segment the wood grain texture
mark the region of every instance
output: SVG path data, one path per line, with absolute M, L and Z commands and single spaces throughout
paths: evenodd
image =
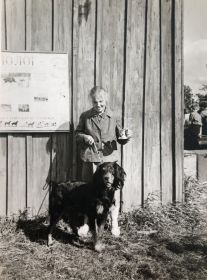
M 76 129 L 80 114 L 91 107 L 88 97 L 90 89 L 96 84 L 105 87 L 110 93 L 110 104 L 117 117 L 121 118 L 125 126 L 133 130 L 134 139 L 123 148 L 123 166 L 127 172 L 127 179 L 124 191 L 124 210 L 130 210 L 138 206 L 147 195 L 152 192 L 161 192 L 163 202 L 168 202 L 172 199 L 182 201 L 183 195 L 183 101 L 183 60 L 182 47 L 183 41 L 182 0 L 132 0 L 128 1 L 122 0 L 43 0 L 4 0 L 0 4 L 6 7 L 6 18 L 2 18 L 2 49 L 11 51 L 68 52 L 69 64 L 69 88 L 71 113 L 69 118 Z M 37 214 L 39 209 L 43 212 L 47 209 L 47 190 L 43 190 L 44 183 L 51 178 L 58 180 L 75 179 L 79 170 L 75 139 L 73 134 L 62 133 L 47 134 L 29 133 L 23 134 L 1 134 L 0 141 L 0 175 L 2 187 L 0 191 L 0 214 L 4 213 L 8 202 L 8 214 L 14 213 L 26 206 L 31 207 L 33 215 Z M 8 201 L 4 200 L 7 189 L 7 177 L 8 179 Z M 8 139 L 8 158 L 7 155 L 7 137 Z M 145 12 L 147 6 L 147 18 Z
M 96 84 L 104 87 L 108 91 L 111 109 L 113 110 L 116 117 L 121 119 L 122 114 L 123 94 L 123 87 L 124 65 L 124 28 L 125 6 L 125 0 L 115 0 L 113 1 L 107 0 L 105 1 L 98 1 L 97 14 L 97 36 L 96 59 Z
M 174 61 L 175 85 L 175 97 L 174 95 L 175 101 L 174 115 L 175 117 L 175 149 L 174 153 L 175 161 L 175 201 L 183 201 L 183 172 L 184 144 L 183 145 L 184 138 L 183 133 L 184 129 L 183 124 L 184 106 L 183 83 L 183 24 L 183 0 L 175 0 L 174 23 L 174 37 L 175 35 L 174 42 L 174 55 L 175 63 Z
M 172 150 L 172 92 L 172 36 L 171 32 L 172 24 L 172 5 L 171 1 L 165 0 L 161 2 L 161 189 L 162 201 L 163 203 L 172 202 L 173 181 Z
M 145 114 L 144 125 L 144 193 L 144 198 L 146 199 L 149 193 L 156 192 L 158 195 L 160 191 L 160 40 L 159 17 L 159 0 L 154 0 L 152 1 L 148 1 L 147 24 L 147 31 L 146 54 L 146 68 L 145 91 L 145 109 L 144 116 Z
M 58 183 L 59 182 L 62 181 L 66 181 L 69 179 L 68 177 L 71 172 L 70 156 L 69 151 L 70 147 L 69 142 L 69 137 L 67 137 L 67 134 L 57 134 L 56 137 L 56 164 L 57 174 L 56 174 Z
M 73 179 L 72 176 L 72 160 L 71 162 L 72 157 L 71 152 L 72 154 L 71 139 L 71 134 L 69 133 L 52 133 L 50 139 L 51 141 L 48 146 L 48 150 L 51 150 L 51 157 L 50 174 L 48 174 L 48 180 L 50 179 L 53 181 L 62 182 L 60 181 L 65 181 Z
M 74 10 L 73 33 L 73 118 L 74 126 L 76 129 L 81 113 L 87 110 L 91 107 L 91 104 L 88 97 L 91 89 L 94 85 L 95 45 L 95 7 L 96 1 L 94 0 L 89 1 L 79 0 L 74 0 Z M 78 174 L 78 171 L 80 168 L 80 164 L 81 163 L 77 162 L 78 158 L 77 153 L 78 155 L 75 139 L 73 138 L 74 155 L 73 160 L 73 168 L 74 170 L 73 175 L 74 179 Z M 78 170 L 76 168 L 78 164 Z
M 125 20 L 125 0 L 115 0 L 113 1 L 107 0 L 105 1 L 97 1 L 97 34 L 96 57 L 96 85 L 101 86 L 108 92 L 109 96 L 109 106 L 113 112 L 114 116 L 122 123 L 123 89 L 124 75 L 124 46 L 125 40 L 124 36 Z M 121 163 L 121 147 L 122 146 L 118 145 L 119 155 L 118 162 Z M 117 191 L 116 196 L 116 202 L 118 203 L 120 199 L 120 195 Z
M 6 200 L 7 194 L 6 196 L 7 190 L 7 136 L 5 135 L 1 135 L 0 138 L 0 216 L 5 216 L 6 214 Z
M 46 134 L 32 134 L 30 138 L 28 138 L 27 153 L 27 200 L 28 207 L 30 208 L 30 213 L 33 215 L 47 211 L 48 201 L 48 189 L 44 189 L 46 182 L 50 180 L 51 154 L 50 139 L 50 135 Z M 53 22 L 52 1 L 50 0 L 43 1 L 37 0 L 26 0 L 26 50 L 39 52 L 52 51 L 53 45 Z
M 126 78 L 125 101 L 124 121 L 125 127 L 130 128 L 133 132 L 133 139 L 128 144 L 124 146 L 123 153 L 123 166 L 127 174 L 125 186 L 123 190 L 124 207 L 124 211 L 138 207 L 142 201 L 142 134 L 143 112 L 143 89 L 144 67 L 144 54 L 145 46 L 144 42 L 145 38 L 145 15 L 146 1 L 138 0 L 140 1 L 134 0 L 132 1 L 128 1 L 127 16 L 127 40 L 126 63 Z
M 124 21 L 125 15 L 125 0 L 118 0 L 112 1 L 108 0 L 106 1 L 98 1 L 97 12 L 97 36 L 96 59 L 96 84 L 105 88 L 109 95 L 109 106 L 113 112 L 116 118 L 122 123 L 122 116 L 123 94 L 124 70 L 124 31 L 125 25 Z M 121 163 L 121 146 L 118 147 L 120 156 L 119 161 Z
M 0 48 L 2 51 L 6 50 L 6 33 L 5 18 L 5 1 L 1 0 L 0 9 L 0 16 L 1 14 L 0 23 L 1 36 L 0 41 Z
M 25 0 L 18 0 L 18 4 L 17 6 L 17 1 L 13 0 L 7 0 L 6 3 L 6 20 L 7 40 L 7 50 L 12 51 L 24 51 L 25 49 Z
M 64 0 L 54 0 L 54 28 L 53 35 L 54 33 L 53 39 L 54 51 L 57 52 L 68 52 L 69 57 L 69 61 L 71 61 L 71 56 L 72 50 L 71 52 L 72 34 L 72 1 Z
M 91 107 L 88 97 L 90 90 L 94 85 L 94 71 L 95 39 L 95 1 L 74 0 L 74 20 L 73 57 L 73 79 L 74 101 L 74 109 L 73 113 L 74 119 L 74 125 L 76 126 L 79 119 L 81 113 Z M 85 3 L 88 3 L 86 7 L 89 7 L 84 9 Z
M 45 1 L 37 0 L 27 0 L 26 3 L 26 50 L 29 51 L 40 51 L 42 52 L 47 51 L 51 51 L 53 43 L 52 40 L 53 29 L 52 26 L 52 1 L 50 0 L 43 0 Z
M 26 136 L 26 165 L 27 170 L 26 179 L 26 205 L 28 209 L 30 209 L 29 213 L 30 215 L 34 215 L 36 213 L 33 213 L 32 208 L 33 208 L 31 204 L 29 203 L 34 199 L 32 198 L 33 194 L 30 190 L 33 190 L 33 178 L 35 175 L 33 172 L 33 163 L 32 165 L 33 159 L 33 147 L 32 149 L 33 143 L 33 138 L 32 134 Z
M 54 0 L 54 29 L 53 44 L 55 52 L 64 52 L 68 53 L 68 63 L 69 91 L 69 105 L 68 103 L 70 113 L 69 118 L 69 122 L 72 123 L 72 104 L 73 100 L 72 89 L 72 27 L 73 5 L 73 1 L 63 0 Z M 57 180 L 67 180 L 72 177 L 72 172 L 73 156 L 72 152 L 73 136 L 73 130 L 68 133 L 60 134 L 61 135 L 55 134 L 53 140 L 57 142 L 57 149 L 55 153 L 53 149 L 53 165 L 52 169 L 54 175 L 54 165 L 58 170 L 55 171 Z
M 13 136 L 8 134 L 8 167 L 7 165 L 8 171 L 8 215 L 13 214 L 17 214 L 19 210 L 24 210 L 26 206 L 26 162 L 25 139 L 25 135 L 16 134 Z
M 48 188 L 45 188 L 45 184 L 49 177 L 50 167 L 50 157 L 51 153 L 50 146 L 50 135 L 42 134 L 36 134 L 30 139 L 30 143 L 27 144 L 27 154 L 28 152 L 27 164 L 28 168 L 32 171 L 30 175 L 31 176 L 27 187 L 27 203 L 30 209 L 30 212 L 34 215 L 47 211 L 48 201 Z

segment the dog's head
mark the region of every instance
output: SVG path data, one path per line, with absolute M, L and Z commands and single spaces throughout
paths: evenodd
M 120 166 L 115 162 L 105 162 L 98 167 L 94 175 L 93 180 L 93 181 L 96 185 L 103 186 L 108 189 L 111 189 L 116 190 L 123 187 L 126 174 L 122 167 Z

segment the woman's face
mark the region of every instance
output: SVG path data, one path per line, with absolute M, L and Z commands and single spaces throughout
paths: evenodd
M 103 94 L 99 93 L 99 94 L 94 95 L 92 98 L 93 109 L 99 114 L 103 113 L 105 110 L 106 105 L 106 101 Z

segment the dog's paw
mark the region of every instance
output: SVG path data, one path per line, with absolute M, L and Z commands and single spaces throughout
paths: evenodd
M 72 234 L 73 232 L 72 228 L 71 227 L 67 225 L 65 228 L 67 232 L 67 233 Z
M 116 237 L 119 237 L 120 235 L 120 227 L 113 227 L 111 231 L 112 235 Z
M 85 224 L 79 228 L 78 231 L 78 235 L 81 237 L 87 236 L 87 235 L 89 231 L 89 226 L 86 224 Z
M 99 204 L 99 206 L 98 204 L 96 208 L 97 214 L 103 214 L 104 209 L 103 205 Z
M 47 246 L 51 246 L 53 244 L 53 240 L 51 234 L 48 235 Z
M 100 253 L 102 251 L 105 249 L 105 245 L 101 243 L 96 243 L 98 244 L 95 244 L 94 248 L 96 252 Z

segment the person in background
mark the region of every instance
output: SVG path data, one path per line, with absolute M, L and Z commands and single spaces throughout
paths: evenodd
M 202 129 L 202 133 L 203 135 L 207 135 L 207 101 L 202 101 L 200 104 L 200 113 L 202 121 L 202 125 L 203 125 Z
M 197 148 L 198 146 L 198 141 L 200 137 L 201 139 L 202 133 L 202 120 L 199 108 L 199 105 L 196 103 L 192 105 L 190 114 L 189 118 L 190 128 L 191 146 L 193 148 Z
M 82 180 L 86 182 L 90 181 L 98 165 L 104 162 L 111 162 L 119 160 L 119 155 L 117 147 L 117 143 L 122 145 L 128 143 L 132 136 L 132 132 L 128 129 L 122 129 L 120 121 L 117 120 L 110 108 L 108 94 L 104 88 L 97 86 L 91 89 L 89 96 L 92 103 L 92 108 L 81 114 L 78 125 L 75 132 L 76 140 L 80 148 L 80 157 L 82 161 Z M 120 236 L 120 231 L 118 224 L 119 203 L 115 202 L 115 206 L 111 212 L 112 224 L 112 234 L 116 236 Z M 80 234 L 85 233 L 84 226 Z M 116 202 L 119 199 L 115 198 Z M 87 232 L 88 228 L 85 227 Z

